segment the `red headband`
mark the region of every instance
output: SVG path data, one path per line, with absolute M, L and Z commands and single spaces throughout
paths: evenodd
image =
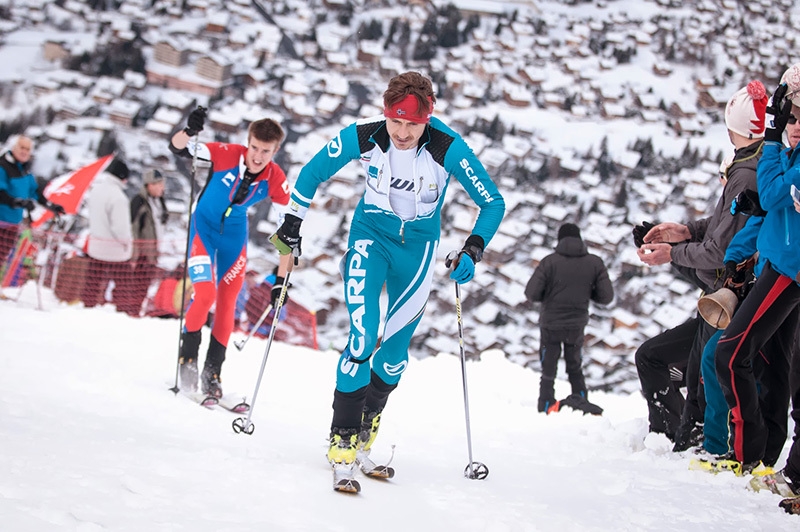
M 428 123 L 432 113 L 422 114 L 418 114 L 419 103 L 417 98 L 413 95 L 409 94 L 405 98 L 389 108 L 384 107 L 384 116 L 387 118 L 393 118 L 407 120 L 416 123 Z M 431 112 L 433 108 L 433 101 L 429 96 L 428 101 L 430 105 Z

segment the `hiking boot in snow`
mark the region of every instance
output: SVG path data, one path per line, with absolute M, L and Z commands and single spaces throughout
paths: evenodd
M 702 446 L 703 440 L 703 423 L 694 421 L 681 424 L 676 432 L 674 442 L 675 442 L 672 452 L 682 452 L 690 449 L 694 447 Z
M 221 380 L 219 376 L 219 371 L 207 365 L 206 365 L 203 370 L 201 377 L 201 391 L 205 394 L 212 397 L 221 398 L 223 394 L 221 386 Z
M 731 471 L 737 476 L 742 476 L 746 474 L 752 474 L 756 476 L 764 476 L 773 473 L 773 469 L 763 465 L 762 461 L 756 461 L 747 463 L 743 463 L 736 459 L 735 454 L 731 452 L 708 460 L 698 460 L 705 463 L 703 466 L 697 469 L 705 469 L 715 473 L 727 471 Z
M 559 409 L 558 401 L 555 400 L 555 398 L 539 397 L 538 402 L 537 408 L 538 412 L 543 412 L 549 414 L 553 412 L 557 412 Z
M 333 428 L 331 432 L 329 449 L 327 455 L 328 460 L 332 465 L 339 464 L 355 465 L 359 431 L 354 428 Z
M 757 492 L 763 490 L 767 490 L 783 497 L 795 497 L 800 496 L 800 485 L 794 483 L 785 473 L 785 469 L 768 475 L 755 476 L 749 481 L 749 486 L 752 490 Z
M 358 446 L 360 450 L 369 451 L 376 438 L 380 423 L 381 416 L 381 412 L 375 411 L 368 411 L 365 409 L 362 416 L 361 428 L 359 433 Z
M 579 393 L 580 394 L 571 394 L 566 398 L 559 401 L 559 409 L 565 406 L 572 408 L 574 410 L 581 411 L 585 414 L 602 415 L 603 409 L 599 406 L 588 401 L 584 395 Z

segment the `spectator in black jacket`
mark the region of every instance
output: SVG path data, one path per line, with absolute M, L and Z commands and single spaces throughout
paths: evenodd
M 565 223 L 558 230 L 558 241 L 555 252 L 543 258 L 527 284 L 525 292 L 527 299 L 532 302 L 542 302 L 540 317 L 540 356 L 542 371 L 538 403 L 538 412 L 548 412 L 557 403 L 554 394 L 554 383 L 557 371 L 557 365 L 563 345 L 566 368 L 573 395 L 586 399 L 587 393 L 582 367 L 582 347 L 584 339 L 584 329 L 588 322 L 590 300 L 603 305 L 611 304 L 614 294 L 607 269 L 600 257 L 589 253 L 581 237 L 579 228 L 575 224 Z
M 162 239 L 169 214 L 164 197 L 165 185 L 165 177 L 156 169 L 148 169 L 142 176 L 142 186 L 137 195 L 132 198 L 130 203 L 131 223 L 133 242 L 133 253 L 125 287 L 128 297 L 119 306 L 119 310 L 133 317 L 138 317 L 152 281 L 158 277 L 159 240 Z

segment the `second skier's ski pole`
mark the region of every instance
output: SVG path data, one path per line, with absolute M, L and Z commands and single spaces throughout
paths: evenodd
M 272 323 L 255 388 L 251 401 L 251 405 L 246 418 L 237 418 L 233 421 L 232 425 L 234 432 L 239 433 L 252 434 L 254 430 L 254 424 L 251 423 L 252 414 L 256 404 L 257 395 L 259 390 L 265 367 L 278 324 L 281 309 L 285 300 L 287 291 L 289 286 L 290 277 L 294 264 L 297 259 L 294 257 L 288 264 L 285 278 L 275 310 Z
M 184 253 L 184 270 L 182 275 L 181 288 L 181 301 L 179 317 L 179 325 L 178 330 L 179 334 L 178 349 L 175 372 L 175 380 L 174 385 L 170 390 L 177 395 L 180 390 L 179 386 L 180 358 L 185 313 L 186 283 L 189 272 L 188 262 L 190 251 L 190 239 L 192 220 L 192 210 L 194 199 L 195 185 L 197 170 L 199 135 L 199 130 L 194 137 L 194 150 L 192 160 L 192 173 L 190 187 L 190 192 L 188 210 L 188 217 L 186 235 L 186 245 Z M 200 105 L 197 109 L 203 109 Z
M 238 351 L 242 351 L 247 343 L 256 333 L 266 319 L 269 314 L 274 308 L 270 303 L 262 313 L 254 327 L 253 326 L 246 338 L 242 340 L 236 341 L 233 343 Z M 283 294 L 283 289 L 281 291 Z
M 483 480 L 487 477 L 489 472 L 487 466 L 480 462 L 473 461 L 469 407 L 466 370 L 466 357 L 465 353 L 461 306 L 461 292 L 459 282 L 454 282 L 455 288 L 455 297 L 459 344 L 461 364 L 465 414 L 469 464 L 465 469 L 464 474 L 467 478 Z M 449 253 L 446 259 L 446 265 L 449 269 L 452 264 L 454 268 L 458 265 L 459 253 L 455 251 Z

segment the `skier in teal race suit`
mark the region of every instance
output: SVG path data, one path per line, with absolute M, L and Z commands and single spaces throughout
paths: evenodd
M 355 210 L 349 233 L 348 249 L 340 265 L 350 319 L 350 336 L 338 363 L 328 458 L 339 478 L 352 479 L 358 451 L 358 461 L 364 469 L 385 403 L 407 366 L 409 342 L 428 302 L 440 236 L 441 210 L 451 175 L 456 177 L 480 210 L 450 277 L 460 284 L 471 280 L 484 249 L 497 230 L 505 210 L 504 201 L 487 172 L 461 137 L 432 115 L 435 96 L 429 79 L 413 71 L 392 78 L 384 95 L 384 116 L 359 120 L 343 129 L 302 168 L 294 187 L 285 220 L 272 239 L 281 254 L 300 250 L 300 225 L 320 185 L 351 161 L 358 160 L 365 171 L 366 189 Z M 384 284 L 389 298 L 382 335 L 379 339 L 380 297 Z
M 223 396 L 220 376 L 228 342 L 235 323 L 235 304 L 246 273 L 248 228 L 247 207 L 268 197 L 276 204 L 285 205 L 289 198 L 289 188 L 283 170 L 272 160 L 285 136 L 281 126 L 271 118 L 251 122 L 248 131 L 248 145 L 190 142 L 190 138 L 202 131 L 207 113 L 201 106 L 190 114 L 187 128 L 176 133 L 171 139 L 170 148 L 174 154 L 191 158 L 196 154 L 197 158 L 212 163 L 212 172 L 198 200 L 190 222 L 188 271 L 194 295 L 186 313 L 180 348 L 180 387 L 194 391 L 197 387 L 197 363 L 202 327 L 207 321 L 211 306 L 216 304 L 211 336 L 201 378 L 201 392 L 217 397 Z M 290 257 L 281 257 L 278 277 L 273 287 L 273 305 L 282 285 Z

